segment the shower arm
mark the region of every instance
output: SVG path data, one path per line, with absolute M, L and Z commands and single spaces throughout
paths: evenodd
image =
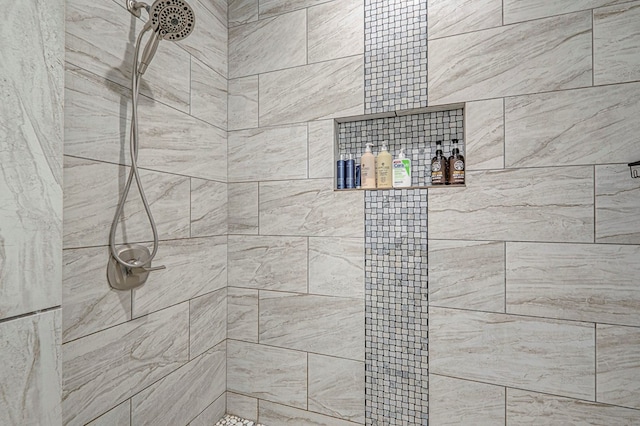
M 126 0 L 126 2 L 127 10 L 139 19 L 141 16 L 141 9 L 145 8 L 144 9 L 149 13 L 150 7 L 147 3 L 135 1 L 136 0 Z

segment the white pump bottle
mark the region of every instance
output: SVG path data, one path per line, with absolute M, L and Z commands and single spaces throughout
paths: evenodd
M 371 149 L 372 144 L 367 142 L 365 152 L 361 158 L 361 189 L 376 189 L 376 177 L 375 173 L 376 165 L 376 159 Z

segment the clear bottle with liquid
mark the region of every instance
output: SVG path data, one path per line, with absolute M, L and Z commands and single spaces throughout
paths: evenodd
M 392 165 L 393 159 L 392 155 L 388 152 L 386 143 L 383 143 L 382 149 L 378 154 L 376 158 L 376 180 L 377 188 L 392 188 Z

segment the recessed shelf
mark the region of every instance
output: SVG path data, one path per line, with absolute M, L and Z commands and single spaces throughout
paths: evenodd
M 451 184 L 449 185 L 433 185 L 413 186 L 409 187 L 387 188 L 358 188 L 340 189 L 334 188 L 334 192 L 342 192 L 365 191 L 379 191 L 402 190 L 425 189 L 433 189 L 456 188 L 464 188 L 467 186 L 464 184 Z

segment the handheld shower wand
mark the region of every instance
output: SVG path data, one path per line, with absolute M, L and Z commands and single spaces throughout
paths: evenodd
M 195 16 L 190 6 L 184 0 L 157 0 L 150 6 L 146 3 L 130 0 L 126 0 L 128 10 L 136 17 L 140 17 L 141 9 L 145 9 L 149 14 L 149 19 L 138 36 L 135 47 L 132 71 L 132 116 L 130 140 L 131 169 L 123 192 L 118 204 L 111 227 L 109 238 L 109 243 L 111 256 L 107 271 L 109 283 L 114 289 L 123 290 L 129 290 L 142 285 L 146 282 L 149 273 L 154 270 L 165 269 L 165 266 L 151 267 L 151 263 L 158 251 L 158 232 L 140 179 L 137 162 L 138 152 L 138 122 L 137 107 L 139 92 L 139 80 L 146 71 L 156 52 L 161 39 L 177 41 L 185 38 L 193 31 L 195 23 Z M 147 248 L 141 245 L 127 245 L 120 249 L 116 249 L 115 238 L 118 220 L 122 213 L 133 179 L 135 179 L 153 234 L 153 251 L 149 252 Z M 141 41 L 144 34 L 151 29 L 152 34 L 144 50 L 139 64 L 138 61 Z

